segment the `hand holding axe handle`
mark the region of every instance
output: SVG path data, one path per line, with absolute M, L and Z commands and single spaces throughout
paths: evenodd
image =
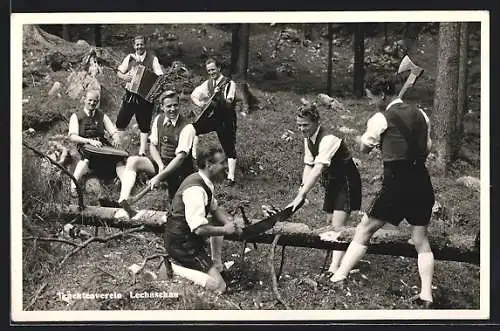
M 424 70 L 420 67 L 414 64 L 406 54 L 405 56 L 402 60 L 398 69 L 398 74 L 410 70 L 410 74 L 407 79 L 398 95 L 399 98 L 403 98 L 404 95 L 408 89 L 414 85 L 416 81 L 422 74 Z
M 148 185 L 145 187 L 139 192 L 135 195 L 131 197 L 120 202 L 120 206 L 128 213 L 130 218 L 132 218 L 137 214 L 136 210 L 132 208 L 133 203 L 134 204 L 147 194 L 149 192 L 152 190 L 151 185 Z

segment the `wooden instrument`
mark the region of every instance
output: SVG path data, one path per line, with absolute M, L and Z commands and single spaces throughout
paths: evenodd
M 89 144 L 85 144 L 79 149 L 84 157 L 90 160 L 98 160 L 102 162 L 106 162 L 115 163 L 120 161 L 126 159 L 129 155 L 127 151 L 109 146 L 96 147 Z
M 129 91 L 133 93 L 137 94 L 149 102 L 153 102 L 154 100 L 159 94 L 163 85 L 166 81 L 166 75 L 157 76 L 154 72 L 148 70 L 144 65 L 140 65 L 140 64 L 131 69 L 133 76 L 132 80 L 126 84 L 125 88 Z

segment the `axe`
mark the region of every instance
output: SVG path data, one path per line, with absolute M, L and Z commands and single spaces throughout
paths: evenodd
M 136 210 L 132 208 L 133 203 L 134 204 L 147 194 L 147 193 L 151 191 L 151 185 L 148 185 L 145 187 L 139 192 L 135 195 L 124 200 L 119 203 L 120 207 L 124 209 L 128 214 L 130 218 L 132 218 L 137 214 Z
M 408 89 L 414 85 L 416 81 L 422 74 L 424 70 L 420 67 L 414 64 L 408 56 L 409 55 L 405 55 L 400 64 L 398 70 L 397 74 L 401 74 L 401 73 L 406 71 L 410 71 L 410 74 L 407 79 L 398 95 L 399 98 L 402 98 Z

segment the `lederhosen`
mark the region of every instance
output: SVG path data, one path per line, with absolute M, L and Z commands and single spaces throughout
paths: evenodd
M 178 145 L 180 134 L 184 127 L 190 123 L 186 118 L 179 114 L 177 121 L 175 126 L 171 125 L 168 126 L 163 124 L 166 115 L 162 112 L 158 117 L 157 123 L 158 143 L 157 148 L 164 165 L 167 166 L 176 156 L 175 151 Z M 170 198 L 172 198 L 184 179 L 189 175 L 195 171 L 191 151 L 187 151 L 187 155 L 184 159 L 182 163 L 176 171 L 166 178 L 168 185 L 168 193 Z M 156 162 L 152 162 L 155 167 L 155 172 L 158 172 L 157 166 Z
M 325 197 L 323 207 L 324 211 L 331 213 L 335 210 L 342 210 L 348 212 L 361 209 L 361 181 L 359 172 L 343 139 L 342 139 L 338 149 L 332 158 L 329 166 L 322 171 L 320 181 L 325 190 Z M 320 126 L 314 145 L 309 138 L 307 141 L 309 150 L 315 159 L 319 153 L 319 146 L 322 139 L 329 134 Z
M 182 199 L 183 192 L 188 188 L 194 186 L 199 186 L 205 191 L 208 197 L 208 203 L 205 207 L 205 216 L 209 213 L 212 200 L 212 192 L 202 178 L 199 173 L 193 173 L 186 178 L 182 183 L 174 196 L 172 203 L 171 212 L 165 225 L 164 238 L 165 247 L 167 252 L 174 262 L 188 268 L 206 272 L 214 265 L 205 250 L 205 237 L 199 236 L 192 232 L 185 218 L 185 205 Z
M 92 117 L 88 116 L 83 109 L 76 112 L 79 128 L 79 136 L 86 138 L 99 140 L 104 145 L 111 146 L 111 143 L 105 138 L 104 113 L 99 110 L 95 110 Z M 115 169 L 116 163 L 110 162 L 101 158 L 97 155 L 88 153 L 82 148 L 84 144 L 77 144 L 77 149 L 82 159 L 89 159 L 89 168 L 95 173 L 97 177 L 104 179 L 111 179 L 115 177 Z
M 215 96 L 210 105 L 201 115 L 193 125 L 195 128 L 197 136 L 198 135 L 216 131 L 220 143 L 225 153 L 228 158 L 236 158 L 236 147 L 235 149 L 236 138 L 237 118 L 235 110 L 235 101 L 233 100 L 231 104 L 227 104 L 225 97 L 226 93 L 226 89 L 229 89 L 230 79 L 222 75 L 222 80 L 219 84 L 221 92 L 216 96 Z M 207 82 L 208 85 L 209 97 L 213 96 L 215 89 L 215 83 L 213 79 L 209 79 Z
M 373 201 L 368 213 L 369 216 L 397 225 L 405 218 L 411 225 L 427 225 L 430 219 L 434 202 L 434 194 L 432 184 L 425 163 L 427 155 L 427 124 L 423 115 L 418 108 L 402 103 L 393 105 L 383 113 L 387 122 L 387 128 L 381 137 L 381 147 L 384 164 L 384 176 L 382 187 Z
M 141 132 L 146 133 L 150 132 L 151 121 L 153 112 L 153 104 L 147 101 L 136 93 L 125 90 L 125 94 L 122 98 L 122 102 L 117 116 L 116 125 L 118 129 L 122 130 L 126 128 L 135 114 L 137 123 Z M 134 56 L 130 55 L 129 63 L 127 72 L 139 64 L 144 65 L 149 70 L 154 72 L 153 63 L 154 55 L 147 51 L 143 62 L 137 61 Z

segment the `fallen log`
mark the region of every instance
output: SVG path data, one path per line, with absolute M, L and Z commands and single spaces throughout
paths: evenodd
M 120 228 L 130 228 L 143 225 L 146 232 L 163 233 L 163 227 L 166 220 L 166 211 L 142 210 L 132 219 L 125 217 L 118 217 L 120 209 L 95 206 L 88 206 L 80 213 L 77 205 L 58 206 L 55 208 L 48 208 L 44 218 L 62 221 L 68 221 L 77 217 L 82 225 L 105 226 Z M 246 241 L 250 242 L 271 244 L 278 233 L 280 236 L 277 245 L 333 250 L 345 250 L 352 239 L 355 231 L 355 227 L 345 227 L 339 232 L 332 236 L 324 236 L 325 232 L 332 233 L 330 226 L 312 230 L 307 224 L 294 222 L 279 222 L 270 230 Z M 430 233 L 430 242 L 436 260 L 447 260 L 479 264 L 479 251 L 475 244 L 475 234 L 467 235 L 451 235 L 444 232 L 440 233 Z M 367 253 L 386 255 L 412 257 L 416 257 L 417 253 L 413 245 L 409 240 L 411 236 L 409 227 L 401 227 L 394 230 L 379 229 L 372 238 Z M 235 241 L 244 241 L 239 236 L 231 235 L 225 237 L 226 240 Z M 235 220 L 243 226 L 244 222 L 241 217 L 235 216 Z M 254 219 L 252 223 L 258 221 Z

